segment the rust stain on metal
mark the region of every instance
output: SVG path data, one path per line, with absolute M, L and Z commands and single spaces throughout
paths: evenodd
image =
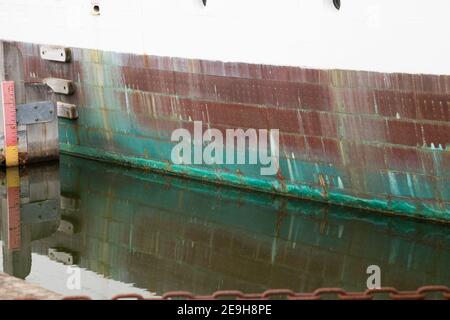
M 326 197 L 328 196 L 327 185 L 327 184 L 322 173 L 321 175 L 320 173 L 319 178 L 319 183 L 321 187 L 323 190 L 322 194 L 325 198 Z
M 19 152 L 19 161 L 21 165 L 26 165 L 28 162 L 28 153 L 26 152 Z

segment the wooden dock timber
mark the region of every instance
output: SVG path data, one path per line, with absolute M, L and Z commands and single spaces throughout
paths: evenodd
M 35 284 L 30 283 L 20 279 L 13 277 L 3 273 L 0 273 L 0 300 L 32 299 L 37 300 L 59 300 L 63 298 L 63 296 L 43 288 Z

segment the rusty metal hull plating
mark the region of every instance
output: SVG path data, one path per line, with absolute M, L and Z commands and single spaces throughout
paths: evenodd
M 450 76 L 384 73 L 338 70 L 323 70 L 236 63 L 126 54 L 83 49 L 72 49 L 70 64 L 41 60 L 38 44 L 17 43 L 21 53 L 27 90 L 37 90 L 35 84 L 49 78 L 61 78 L 73 81 L 76 89 L 73 95 L 58 97 L 62 102 L 78 105 L 78 120 L 61 120 L 59 125 L 60 147 L 63 152 L 181 175 L 203 180 L 315 200 L 441 221 L 450 221 Z M 185 128 L 191 131 L 195 120 L 222 131 L 228 128 L 280 128 L 280 172 L 274 177 L 260 176 L 258 166 L 242 165 L 174 165 L 169 161 L 173 144 L 169 139 L 174 129 Z

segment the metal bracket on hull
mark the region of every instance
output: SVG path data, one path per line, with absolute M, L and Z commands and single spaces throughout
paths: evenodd
M 54 120 L 55 114 L 55 108 L 53 102 L 49 101 L 43 101 L 45 102 L 26 103 L 28 104 L 17 105 L 17 125 L 26 125 L 30 124 L 50 122 Z
M 72 221 L 71 221 L 66 217 L 62 217 L 60 223 L 58 230 L 60 232 L 72 235 L 76 232 L 77 228 L 76 227 L 76 223 Z
M 71 58 L 71 53 L 70 49 L 66 48 L 57 47 L 51 46 L 41 46 L 40 49 L 40 55 L 42 59 L 50 61 L 63 62 L 70 62 Z
M 65 103 L 58 101 L 57 104 L 57 113 L 58 117 L 63 118 L 74 120 L 78 118 L 78 114 L 76 105 Z
M 23 205 L 21 209 L 22 223 L 36 224 L 47 221 L 53 221 L 57 220 L 58 214 L 58 204 L 57 200 L 53 199 L 47 199 L 47 200 L 35 202 L 31 202 Z
M 75 87 L 72 81 L 70 80 L 55 78 L 44 78 L 43 83 L 47 85 L 53 92 L 62 94 L 67 95 L 74 93 L 75 89 Z
M 79 211 L 80 209 L 80 200 L 81 199 L 70 196 L 67 196 L 61 195 L 60 199 L 60 203 L 61 209 L 65 210 L 74 211 Z
M 75 256 L 71 253 L 67 252 L 62 249 L 53 248 L 49 248 L 48 251 L 48 256 L 51 260 L 55 261 L 60 262 L 66 265 L 71 265 L 75 263 Z

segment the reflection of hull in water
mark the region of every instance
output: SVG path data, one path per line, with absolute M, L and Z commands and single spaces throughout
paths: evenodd
M 271 287 L 288 287 L 296 290 L 309 291 L 321 286 L 339 286 L 348 289 L 364 289 L 367 277 L 366 268 L 373 263 L 381 267 L 383 284 L 408 289 L 427 283 L 449 284 L 450 240 L 447 227 L 372 216 L 342 208 L 329 207 L 307 202 L 293 201 L 206 185 L 189 181 L 121 169 L 77 159 L 62 157 L 63 220 L 68 219 L 79 230 L 74 233 L 61 232 L 33 244 L 34 251 L 46 254 L 49 247 L 60 247 L 79 253 L 79 265 L 118 280 L 159 292 L 171 290 L 190 290 L 201 294 L 219 289 L 240 289 L 246 291 L 256 291 Z
M 57 162 L 48 164 L 33 166 L 21 169 L 20 176 L 20 247 L 13 249 L 9 248 L 8 237 L 8 223 L 6 203 L 6 191 L 8 187 L 5 171 L 0 172 L 2 201 L 0 222 L 1 238 L 3 241 L 3 271 L 14 276 L 21 278 L 25 278 L 30 273 L 31 267 L 31 250 L 32 242 L 36 240 L 48 237 L 57 231 L 59 224 L 60 216 L 59 205 L 59 175 Z

